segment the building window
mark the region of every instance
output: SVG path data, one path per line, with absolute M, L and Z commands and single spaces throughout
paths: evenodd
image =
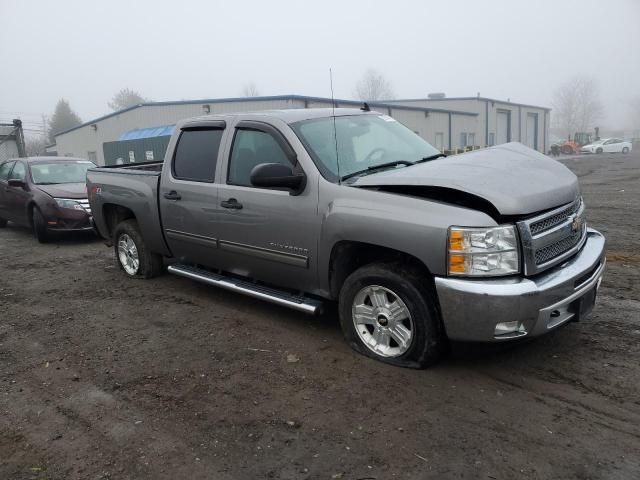
M 468 133 L 467 136 L 467 145 L 473 147 L 475 146 L 475 133 Z

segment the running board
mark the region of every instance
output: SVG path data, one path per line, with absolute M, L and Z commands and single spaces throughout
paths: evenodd
M 211 272 L 197 267 L 181 264 L 173 264 L 168 267 L 168 272 L 205 283 L 211 285 L 247 295 L 251 297 L 263 300 L 310 314 L 320 314 L 323 306 L 321 301 L 300 296 L 296 296 L 287 292 L 238 279 Z

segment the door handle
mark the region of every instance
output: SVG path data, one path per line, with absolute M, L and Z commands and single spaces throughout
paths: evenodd
M 164 193 L 164 198 L 170 200 L 179 200 L 181 199 L 181 195 L 177 192 L 174 190 L 171 191 L 166 193 Z
M 232 198 L 229 199 L 221 202 L 221 206 L 224 208 L 231 209 L 236 209 L 238 210 L 243 208 L 243 205 L 236 200 L 238 199 Z

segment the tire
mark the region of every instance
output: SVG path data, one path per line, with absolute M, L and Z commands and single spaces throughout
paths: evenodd
M 444 352 L 447 342 L 438 313 L 436 297 L 431 287 L 425 287 L 425 278 L 414 269 L 402 263 L 383 263 L 364 266 L 352 273 L 345 281 L 339 294 L 339 313 L 341 326 L 346 340 L 354 350 L 371 358 L 397 366 L 412 368 L 425 368 L 437 362 Z M 404 330 L 400 329 L 398 319 L 407 313 L 408 317 L 401 321 Z M 391 312 L 390 306 L 403 315 L 397 316 Z M 395 339 L 405 337 L 404 345 Z M 362 312 L 357 318 L 354 314 L 356 310 Z
M 139 230 L 137 223 L 134 219 L 128 219 L 118 224 L 114 232 L 114 248 L 116 261 L 121 269 L 131 278 L 138 278 L 149 279 L 157 276 L 162 273 L 163 267 L 163 260 L 162 256 L 152 252 L 148 249 Z
M 46 222 L 41 212 L 38 207 L 33 207 L 33 230 L 38 242 L 43 243 L 48 243 L 50 239 L 50 235 L 47 229 Z
M 629 148 L 628 147 L 624 147 L 622 150 L 623 155 L 624 154 L 627 154 L 629 152 Z
M 601 154 L 603 153 L 603 149 L 601 148 L 597 148 L 596 151 L 597 154 Z
M 7 225 L 7 220 L 6 220 L 2 218 L 0 218 L 0 228 L 5 228 Z
M 565 145 L 561 147 L 561 153 L 567 155 L 573 154 L 573 150 L 571 146 L 567 145 Z

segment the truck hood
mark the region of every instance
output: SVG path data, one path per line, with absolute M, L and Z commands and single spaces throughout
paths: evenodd
M 51 196 L 57 198 L 80 199 L 85 199 L 88 197 L 85 183 L 71 183 L 67 184 L 43 185 L 36 185 L 37 188 Z
M 457 191 L 472 195 L 492 204 L 500 215 L 525 215 L 553 208 L 574 201 L 579 194 L 578 179 L 570 170 L 560 163 L 538 152 L 519 143 L 514 142 L 436 160 L 412 166 L 384 171 L 360 177 L 350 185 L 357 187 L 392 187 L 392 191 L 401 192 L 398 187 L 433 187 L 449 191 Z

